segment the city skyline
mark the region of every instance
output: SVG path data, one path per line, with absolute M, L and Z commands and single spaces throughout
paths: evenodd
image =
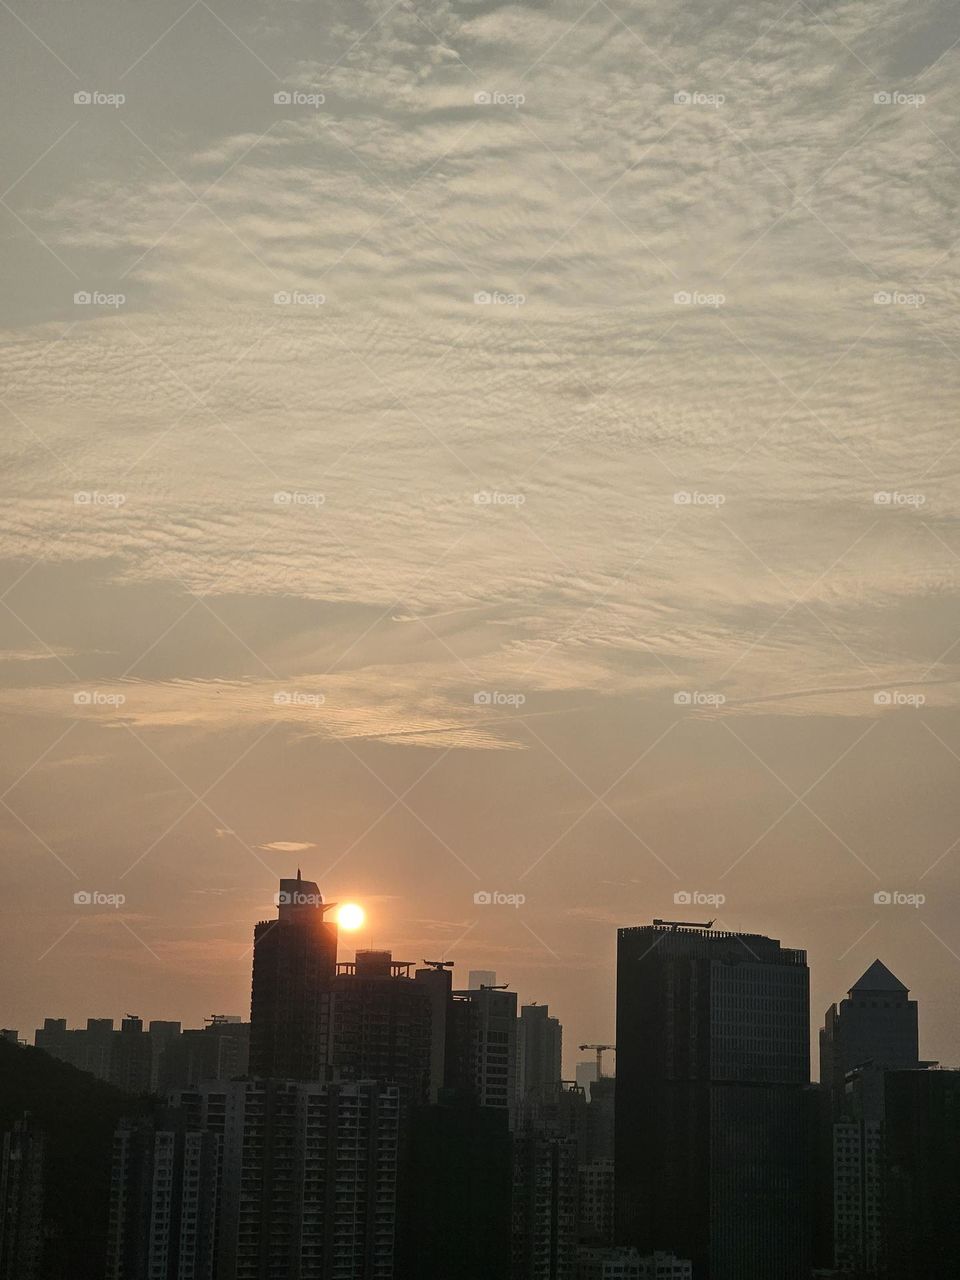
M 840 991 L 821 1011 L 811 998 L 808 1003 L 808 1045 L 809 1079 L 830 1088 L 836 1088 L 836 1081 L 864 1059 L 847 1049 L 844 1067 L 827 1068 L 826 1078 L 822 1078 L 826 1037 L 832 1025 L 839 1027 L 837 1010 L 842 1011 L 855 1003 L 848 997 L 880 991 L 891 991 L 911 1009 L 914 1050 L 912 1059 L 908 1048 L 892 1056 L 888 1065 L 895 1067 L 918 1065 L 921 1060 L 948 1068 L 960 1066 L 958 1062 L 946 1056 L 924 1051 L 936 1047 L 921 1039 L 923 1023 L 918 1017 L 918 1007 L 925 1004 L 924 996 L 905 986 L 878 955 L 845 987 L 846 997 Z M 567 1021 L 562 1003 L 543 1000 L 536 989 L 520 990 L 494 970 L 465 970 L 458 961 L 440 957 L 451 977 L 453 991 L 463 992 L 474 987 L 474 979 L 495 982 L 498 978 L 515 998 L 518 1019 L 523 1006 L 533 1006 L 527 1012 L 553 1010 L 550 1022 L 559 1024 L 562 1035 L 562 1079 L 572 1081 L 579 1076 L 577 1068 L 592 1060 L 583 1056 L 583 1049 L 594 1049 L 599 1042 L 585 1043 Z M 375 945 L 371 942 L 357 942 L 344 953 L 338 925 L 325 925 L 332 940 L 323 942 L 323 950 L 333 948 L 328 959 L 322 959 L 318 980 L 330 981 L 335 967 L 353 968 L 358 955 L 373 957 L 388 955 L 394 963 L 414 968 L 435 963 L 422 958 L 405 960 L 388 939 Z M 256 926 L 256 935 L 269 937 L 277 919 L 290 914 L 292 904 L 299 896 L 302 887 L 305 905 L 299 908 L 308 914 L 324 901 L 316 883 L 300 873 L 298 869 L 296 878 L 281 879 L 279 891 L 273 896 L 272 905 L 278 914 L 277 918 L 268 917 Z M 671 920 L 657 917 L 649 924 L 620 926 L 615 935 L 662 925 L 673 926 L 681 937 L 704 929 L 707 936 L 717 938 L 727 936 L 748 937 L 755 936 L 782 947 L 790 945 L 782 939 L 771 939 L 755 930 L 728 930 L 718 921 Z M 93 1011 L 88 1007 L 71 1017 L 58 1007 L 56 1011 L 48 1010 L 30 1026 L 42 1029 L 45 1020 L 65 1017 L 68 1028 L 82 1028 L 88 1021 L 106 1018 L 119 1024 L 120 1018 L 108 1010 Z M 250 1074 L 257 1075 L 297 1077 L 299 1073 L 285 1057 L 274 1063 L 272 1047 L 259 1067 L 252 1065 Z M 288 1032 L 290 1047 L 299 1063 L 305 1064 L 318 1052 L 304 1030 L 294 1025 Z M 226 1016 L 248 1023 L 256 1000 L 251 1000 L 248 989 L 248 998 L 243 1006 L 206 1014 L 197 1020 L 200 1026 L 209 1024 L 212 1018 Z M 151 1009 L 135 1014 L 126 1014 L 127 1018 L 139 1018 L 144 1028 L 151 1022 L 162 1024 L 175 1011 L 167 1007 L 163 1014 Z M 612 1025 L 603 1047 L 617 1050 Z M 22 1040 L 30 1041 L 30 1031 L 25 1026 L 16 1028 Z M 187 1028 L 190 1019 L 179 1015 L 174 1020 Z M 267 1008 L 274 999 L 263 994 L 260 1002 Z M 808 967 L 811 979 L 817 965 L 814 958 Z M 339 905 L 330 901 L 320 912 L 325 916 L 327 908 Z M 616 960 L 611 968 L 611 978 L 617 974 Z M 616 1075 L 615 1058 L 613 1069 L 607 1071 L 612 1078 Z M 346 930 L 348 939 L 352 939 L 355 929 Z M 255 945 L 250 951 L 251 962 L 256 954 Z M 857 1011 L 854 1007 L 848 1018 L 855 1018 Z M 913 1000 L 906 1001 L 907 994 L 913 994 Z M 7 1019 L 8 1025 L 13 1027 L 13 1019 Z M 615 998 L 616 987 L 610 984 Z M 891 1017 L 899 1016 L 895 1008 Z M 832 1073 L 839 1070 L 838 1078 Z
M 404 959 L 453 957 L 556 1009 L 576 1044 L 612 1040 L 614 929 L 683 915 L 781 939 L 811 953 L 813 1022 L 878 955 L 922 999 L 921 1055 L 959 1062 L 960 741 L 957 154 L 960 15 L 951 0 L 698 0 L 680 8 L 666 0 L 152 0 L 6 0 L 0 6 L 0 280 L 0 798 L 6 1021 L 30 1029 L 46 1015 L 137 1010 L 198 1025 L 212 1011 L 246 1009 L 251 920 L 300 864 L 330 899 L 366 906 L 366 940 Z

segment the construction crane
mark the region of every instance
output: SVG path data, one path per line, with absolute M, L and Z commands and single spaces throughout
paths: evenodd
M 596 1057 L 597 1079 L 603 1079 L 602 1060 L 602 1053 L 607 1050 L 614 1051 L 617 1046 L 610 1044 L 583 1044 L 579 1046 L 580 1051 L 592 1050 L 596 1051 Z
M 451 960 L 432 961 L 424 959 L 421 963 L 436 970 L 441 971 L 445 968 L 452 968 L 455 962 Z

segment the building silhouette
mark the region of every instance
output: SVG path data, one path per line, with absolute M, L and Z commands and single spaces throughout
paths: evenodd
M 469 1093 L 479 1105 L 507 1109 L 513 1119 L 518 1099 L 518 1026 L 516 993 L 484 986 L 475 990 L 455 991 L 450 1011 L 451 1023 L 452 1059 L 448 1075 L 450 1084 Z
M 611 1158 L 580 1163 L 578 1168 L 579 1204 L 578 1238 L 582 1246 L 611 1246 L 614 1239 L 614 1163 Z
M 847 998 L 827 1009 L 820 1035 L 820 1080 L 830 1091 L 835 1116 L 847 1113 L 846 1086 L 847 1077 L 854 1069 L 868 1064 L 891 1069 L 916 1069 L 919 1065 L 917 1001 L 909 999 L 909 989 L 877 958 L 848 992 Z
M 580 1262 L 578 1280 L 692 1280 L 692 1263 L 661 1251 L 643 1257 L 635 1248 L 582 1248 L 580 1252 Z
M 552 1097 L 558 1089 L 562 1075 L 562 1028 L 558 1018 L 550 1016 L 548 1005 L 532 1004 L 521 1007 L 519 1030 L 519 1090 L 521 1097 L 537 1096 Z
M 218 1173 L 223 1155 L 220 1135 L 187 1127 L 183 1113 L 169 1112 L 152 1119 L 122 1122 L 115 1135 L 106 1267 L 106 1280 L 155 1280 L 159 1277 L 188 1277 L 192 1280 L 214 1280 L 216 1263 L 217 1216 L 220 1187 Z
M 390 951 L 359 950 L 354 961 L 339 963 L 330 982 L 328 995 L 329 1043 L 325 1052 L 326 1062 L 336 1070 L 339 1079 L 385 1080 L 397 1086 L 403 1109 L 429 1101 L 433 1052 L 433 970 L 410 975 L 411 963 L 394 961 Z M 437 1026 L 437 1039 L 442 1045 L 446 1028 Z
M 883 1274 L 897 1280 L 950 1280 L 957 1275 L 960 1247 L 960 1070 L 923 1069 L 910 1071 L 887 1071 L 884 1088 L 883 1213 Z
M 41 1274 L 44 1237 L 44 1180 L 46 1156 L 46 1136 L 29 1114 L 22 1115 L 0 1139 L 0 1280 L 38 1280 Z
M 635 1247 L 645 1255 L 661 1249 L 691 1260 L 699 1280 L 807 1280 L 809 1254 L 802 1093 L 809 1080 L 809 998 L 806 954 L 759 935 L 720 932 L 656 921 L 653 925 L 619 930 L 617 969 L 617 1060 L 615 1134 L 616 1232 L 618 1244 Z
M 846 998 L 827 1010 L 820 1036 L 821 1084 L 828 1094 L 831 1122 L 830 1169 L 824 1173 L 831 1189 L 832 1262 L 841 1272 L 867 1277 L 878 1276 L 883 1265 L 885 1222 L 883 1196 L 887 1069 L 919 1070 L 918 1008 L 905 985 L 877 958 L 851 988 Z
M 375 1082 L 250 1080 L 210 1083 L 169 1096 L 175 1110 L 140 1130 L 118 1130 L 111 1215 L 112 1256 L 121 1263 L 108 1277 L 166 1277 L 233 1280 L 393 1280 L 396 1240 L 399 1110 L 398 1089 Z M 141 1271 L 145 1258 L 158 1269 Z
M 408 1159 L 404 1163 L 404 1189 L 400 1203 L 402 1230 L 401 1264 L 397 1273 L 400 1280 L 426 1280 L 430 1277 L 455 1277 L 459 1280 L 510 1280 L 512 1231 L 512 1147 L 506 1108 L 483 1107 L 454 1090 L 443 1090 L 437 1102 L 416 1109 L 412 1116 Z
M 578 1152 L 576 1139 L 537 1129 L 530 1128 L 513 1135 L 513 1280 L 576 1280 L 578 1236 Z
M 45 1018 L 43 1027 L 35 1032 L 35 1045 L 52 1056 L 134 1095 L 193 1085 L 203 1079 L 231 1079 L 247 1073 L 250 1025 L 233 1016 L 214 1015 L 203 1029 L 181 1029 L 181 1023 L 152 1020 L 145 1031 L 141 1018 L 127 1015 L 117 1031 L 111 1018 L 89 1018 L 85 1028 L 68 1029 L 65 1018 Z
M 255 926 L 251 1004 L 250 1071 L 254 1076 L 310 1080 L 319 1079 L 328 1056 L 329 990 L 336 973 L 338 932 L 336 924 L 324 917 L 333 904 L 324 903 L 316 882 L 302 880 L 299 870 L 296 879 L 281 879 L 277 897 L 278 915 L 275 920 L 260 922 Z

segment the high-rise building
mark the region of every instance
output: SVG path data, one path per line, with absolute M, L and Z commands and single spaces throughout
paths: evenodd
M 316 882 L 302 880 L 299 870 L 296 879 L 281 879 L 277 898 L 278 918 L 258 923 L 255 927 L 251 1011 L 249 1071 L 255 1076 L 309 1080 L 319 1079 L 328 1057 L 329 990 L 336 973 L 338 932 L 336 924 L 324 918 L 332 904 L 324 903 Z
M 394 961 L 389 951 L 359 950 L 354 961 L 339 964 L 329 986 L 329 1046 L 327 1059 L 341 1079 L 377 1080 L 398 1085 L 402 1108 L 428 1102 L 431 1084 L 433 995 L 429 978 L 410 977 L 411 963 Z
M 220 1135 L 187 1128 L 182 1114 L 168 1112 L 153 1119 L 124 1122 L 115 1133 L 107 1250 L 106 1280 L 156 1280 L 173 1276 L 176 1280 L 214 1280 L 221 1141 Z
M 861 1277 L 876 1277 L 879 1273 L 882 1248 L 882 1188 L 883 1122 L 869 1105 L 865 1113 L 861 1100 L 869 1100 L 876 1092 L 876 1088 L 859 1088 L 865 1082 L 859 1071 L 851 1082 L 853 1095 L 847 1113 L 832 1124 L 833 1263 L 840 1272 Z
M 960 1070 L 888 1070 L 884 1088 L 883 1214 L 885 1275 L 901 1280 L 950 1280 L 957 1275 L 960 1244 Z
M 644 1256 L 633 1248 L 604 1248 L 584 1247 L 579 1252 L 579 1265 L 578 1280 L 692 1280 L 692 1262 L 660 1251 Z
M 835 1003 L 828 1008 L 820 1035 L 820 1082 L 830 1090 L 835 1116 L 845 1114 L 846 1078 L 856 1068 L 868 1065 L 892 1069 L 916 1069 L 919 1065 L 917 1001 L 909 999 L 909 990 L 878 958 L 869 967 L 837 1007 Z
M 141 1018 L 130 1015 L 122 1020 L 120 1031 L 115 1029 L 113 1019 L 88 1018 L 85 1028 L 68 1029 L 65 1018 L 46 1018 L 35 1034 L 35 1047 L 129 1093 L 163 1092 L 172 1087 L 182 1087 L 207 1079 L 228 1079 L 245 1074 L 248 1068 L 249 1024 L 234 1016 L 215 1015 L 202 1030 L 182 1030 L 179 1022 L 152 1020 L 145 1031 Z
M 586 1109 L 586 1148 L 585 1159 L 589 1162 L 608 1160 L 612 1161 L 614 1157 L 615 1117 L 615 1100 L 616 1082 L 614 1077 L 604 1076 L 594 1080 L 590 1087 L 590 1096 Z
M 441 1094 L 450 1082 L 448 1078 L 454 1059 L 454 1026 L 451 1014 L 452 998 L 452 962 L 439 961 L 435 962 L 424 961 L 424 967 L 415 970 L 414 979 L 427 994 L 430 1008 L 430 1034 L 429 1101 L 435 1104 L 439 1102 Z
M 614 1237 L 614 1163 L 612 1159 L 605 1159 L 580 1164 L 578 1170 L 579 1198 L 578 1233 L 581 1245 L 600 1246 L 612 1245 Z
M 88 1018 L 85 1029 L 68 1029 L 66 1018 L 45 1018 L 43 1027 L 36 1030 L 34 1042 L 36 1047 L 56 1058 L 91 1074 L 102 1080 L 110 1082 L 113 1059 L 113 1042 L 119 1033 L 115 1032 L 113 1019 Z
M 138 1095 L 151 1092 L 155 1081 L 154 1065 L 157 1057 L 152 1036 L 144 1031 L 142 1019 L 135 1015 L 127 1015 L 121 1021 L 120 1033 L 112 1037 L 109 1081 L 124 1092 Z
M 480 989 L 455 992 L 450 1014 L 452 1021 L 452 1061 L 448 1074 L 451 1084 L 470 1093 L 480 1106 L 507 1108 L 513 1115 L 517 1102 L 518 1064 L 517 993 L 484 986 Z
M 904 984 L 878 959 L 873 962 L 840 1003 L 828 1008 L 820 1034 L 821 1084 L 828 1094 L 832 1124 L 832 1163 L 829 1175 L 832 1198 L 832 1259 L 842 1273 L 868 1277 L 878 1275 L 883 1264 L 883 1166 L 885 1103 L 884 1094 L 888 1068 L 919 1069 L 918 1008 Z
M 530 1004 L 521 1007 L 519 1031 L 519 1089 L 521 1097 L 551 1098 L 558 1090 L 562 1075 L 562 1029 L 558 1018 L 550 1016 L 548 1005 Z
M 46 1145 L 45 1135 L 26 1113 L 0 1139 L 0 1280 L 36 1280 L 40 1276 L 43 1257 L 43 1241 L 44 1180 Z
M 527 1130 L 514 1135 L 513 1218 L 513 1280 L 576 1280 L 578 1237 L 578 1155 L 576 1139 Z
M 399 1280 L 511 1280 L 511 1211 L 512 1150 L 506 1109 L 480 1106 L 452 1090 L 442 1091 L 438 1103 L 416 1109 L 412 1116 L 410 1150 L 404 1173 L 405 1192 L 401 1200 L 403 1229 L 402 1261 L 397 1272 Z
M 230 1080 L 246 1075 L 248 1071 L 250 1024 L 225 1015 L 214 1015 L 203 1029 L 185 1029 L 178 1038 L 172 1039 L 164 1046 L 159 1065 L 158 1088 L 163 1092 L 175 1088 L 188 1088 L 207 1080 Z
M 496 984 L 496 973 L 493 971 L 481 970 L 470 970 L 468 973 L 468 989 L 473 990 L 478 990 L 484 987 L 494 987 Z
M 197 1089 L 170 1094 L 187 1130 L 216 1142 L 220 1155 L 217 1183 L 216 1278 L 224 1280 L 394 1280 L 400 1099 L 397 1088 L 370 1081 L 255 1080 L 205 1083 Z M 139 1198 L 152 1214 L 154 1201 L 167 1204 L 167 1178 Z M 125 1180 L 115 1172 L 115 1183 L 122 1188 Z M 133 1198 L 123 1198 L 134 1212 Z
M 698 1280 L 807 1280 L 809 1256 L 802 1092 L 809 1081 L 809 999 L 806 954 L 764 937 L 656 921 L 650 926 L 621 929 L 618 934 L 615 1153 L 617 1242 L 647 1254 L 660 1249 L 691 1260 Z

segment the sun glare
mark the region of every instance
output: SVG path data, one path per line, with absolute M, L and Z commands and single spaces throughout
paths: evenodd
M 355 931 L 363 925 L 366 917 L 364 909 L 357 904 L 349 903 L 341 905 L 336 916 L 339 927 L 347 931 Z

